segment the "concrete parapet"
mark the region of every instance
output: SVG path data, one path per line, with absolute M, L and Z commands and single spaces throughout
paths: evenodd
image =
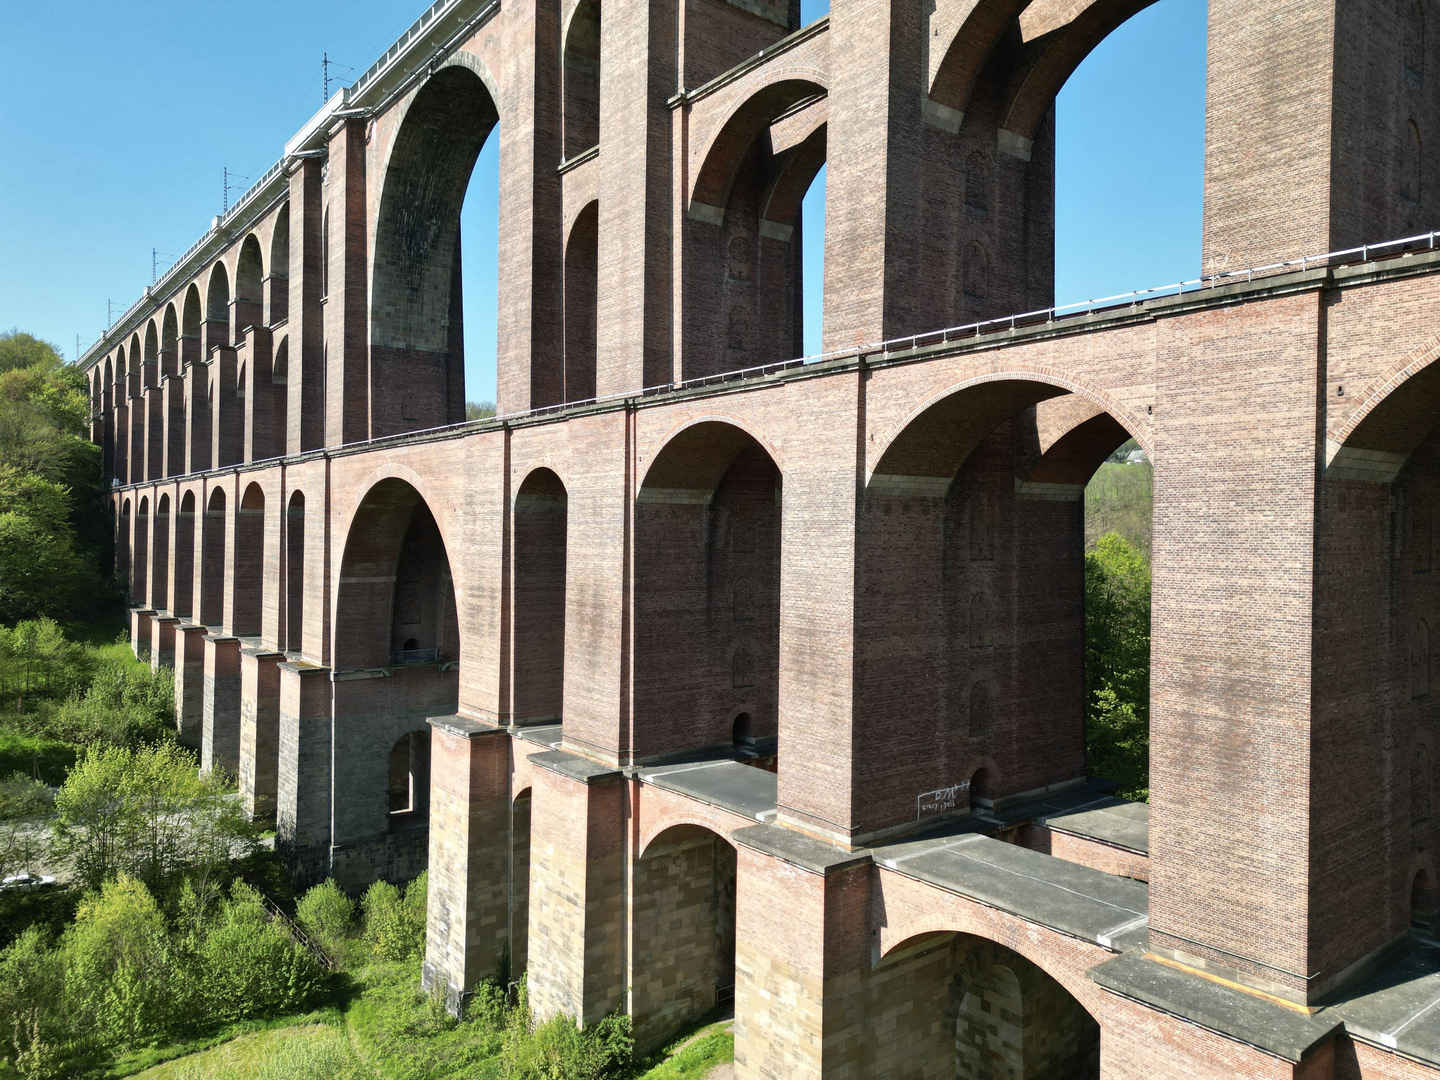
M 273 823 L 275 818 L 278 767 L 280 686 L 278 666 L 285 654 L 247 648 L 240 651 L 240 699 L 239 788 L 248 815 L 255 822 Z
M 219 768 L 233 775 L 239 772 L 240 725 L 240 642 L 238 638 L 223 636 L 207 636 L 204 641 L 203 716 L 201 747 L 201 771 L 207 773 Z

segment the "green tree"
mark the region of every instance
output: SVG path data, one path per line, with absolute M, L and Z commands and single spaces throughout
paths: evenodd
M 117 746 L 92 747 L 76 765 L 57 794 L 55 836 L 58 849 L 73 860 L 78 878 L 92 889 L 121 874 L 130 874 L 162 894 L 187 877 L 204 904 L 217 887 L 231 860 L 254 848 L 254 832 L 224 778 L 216 774 L 198 776 L 191 755 L 174 743 L 135 747 Z
M 230 899 L 208 927 L 200 951 L 200 991 L 207 1015 L 225 1022 L 304 1008 L 324 987 L 324 975 L 314 956 L 291 940 L 283 924 L 271 918 L 255 890 L 241 882 L 234 883 Z
M 299 900 L 296 910 L 296 921 L 305 932 L 320 945 L 333 960 L 342 958 L 354 926 L 356 907 L 354 902 L 331 878 L 309 889 Z
M 1118 782 L 1125 798 L 1148 798 L 1151 577 L 1148 565 L 1140 551 L 1115 532 L 1105 533 L 1085 556 L 1085 668 L 1087 695 L 1087 755 L 1089 772 Z
M 70 491 L 65 486 L 8 465 L 0 465 L 0 620 L 9 623 L 46 614 L 72 614 L 85 609 L 88 601 L 100 592 L 99 576 L 92 562 L 76 551 L 70 516 Z
M 87 1059 L 93 1059 L 97 1048 L 94 1031 L 71 994 L 63 953 L 55 949 L 41 929 L 31 926 L 0 954 L 0 1059 L 7 1061 L 24 1080 L 49 1080 L 78 1075 Z
M 491 418 L 496 415 L 496 404 L 491 401 L 478 402 L 474 401 L 467 401 L 465 416 L 467 421 Z

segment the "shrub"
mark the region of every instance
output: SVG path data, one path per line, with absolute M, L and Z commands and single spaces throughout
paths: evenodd
M 10 1063 L 25 1080 L 42 1080 L 74 1075 L 73 1068 L 86 1058 L 94 1056 L 94 1041 L 79 1009 L 67 1003 L 67 982 L 63 955 L 51 946 L 48 937 L 37 927 L 30 927 L 0 954 L 0 1058 Z
M 354 926 L 356 904 L 336 884 L 332 878 L 309 889 L 299 901 L 296 910 L 296 919 L 301 928 L 324 949 L 333 960 L 341 958 Z
M 164 741 L 172 737 L 175 729 L 173 672 L 165 667 L 153 672 L 149 668 L 123 660 L 107 658 L 99 661 L 83 694 L 73 694 L 57 707 L 46 725 L 48 732 L 58 738 L 76 745 L 110 745 L 132 747 Z
M 215 1019 L 229 1021 L 304 1009 L 324 988 L 325 977 L 313 955 L 292 940 L 283 923 L 271 918 L 254 889 L 238 881 L 233 887 L 231 897 L 208 928 L 200 952 L 200 987 L 206 1013 Z
M 425 899 L 428 887 L 428 876 L 424 873 L 412 883 L 404 895 L 395 885 L 382 881 L 376 882 L 366 892 L 361 902 L 365 922 L 364 939 L 373 959 L 379 961 L 402 961 L 420 956 L 423 952 L 425 933 Z
M 509 1080 L 607 1080 L 620 1074 L 632 1059 L 633 1043 L 631 1019 L 627 1014 L 611 1013 L 594 1025 L 581 1029 L 573 1017 L 562 1013 L 536 1026 L 529 1006 L 526 982 L 523 978 L 519 984 L 518 1001 L 507 1013 L 507 1026 L 500 1056 L 502 1074 Z M 486 1012 L 493 1015 L 495 994 L 490 991 Z
M 63 939 L 68 985 L 73 988 L 82 1013 L 92 1019 L 98 1034 L 110 1045 L 126 1047 L 136 1046 L 168 1030 L 175 1016 L 176 994 L 185 981 L 175 969 L 164 918 L 153 896 L 139 880 L 123 875 L 80 903 L 75 923 Z

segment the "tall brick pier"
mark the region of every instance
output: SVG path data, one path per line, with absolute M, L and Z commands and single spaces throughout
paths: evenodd
M 1440 12 L 1431 0 L 1211 0 L 1202 284 L 1091 310 L 1045 311 L 1053 301 L 1054 96 L 1078 63 L 1144 0 L 836 0 L 831 16 L 801 28 L 796 5 L 764 0 L 441 0 L 373 67 L 297 132 L 274 167 L 86 355 L 138 652 L 175 669 L 179 735 L 233 776 L 302 882 L 332 876 L 348 887 L 431 871 L 426 977 L 459 1007 L 480 979 L 524 973 L 541 1014 L 630 1012 L 643 1049 L 733 999 L 740 1078 L 1432 1077 L 1440 1067 L 1440 889 L 1433 773 L 1440 704 L 1430 640 L 1440 612 L 1434 516 L 1440 504 L 1440 201 Z M 1083 487 L 1105 456 L 1133 436 L 1155 461 L 1151 802 L 1125 804 L 1084 770 Z M 459 210 L 477 153 L 499 139 L 499 418 L 465 423 Z M 800 198 L 827 164 L 824 355 L 803 360 Z

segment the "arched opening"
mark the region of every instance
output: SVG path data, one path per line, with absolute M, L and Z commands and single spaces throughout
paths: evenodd
M 758 441 L 740 428 L 722 422 L 705 422 L 680 431 L 654 457 L 637 497 L 635 512 L 636 583 L 633 744 L 621 750 L 639 760 L 699 747 L 731 749 L 734 718 L 743 711 L 751 716 L 752 736 L 762 745 L 776 738 L 779 667 L 779 609 L 782 476 L 775 462 Z
M 825 87 L 803 80 L 786 80 L 764 88 L 737 108 L 711 143 L 694 183 L 682 238 L 690 255 L 686 262 L 686 296 L 720 297 L 717 303 L 688 303 L 685 313 L 684 378 L 748 368 L 803 355 L 814 330 L 807 331 L 807 311 L 816 308 L 823 293 L 808 283 L 821 272 L 806 256 L 816 251 L 805 235 L 805 208 L 823 207 L 823 187 L 814 202 L 807 196 L 825 163 L 828 113 Z
M 633 938 L 636 951 L 632 967 L 648 976 L 632 989 L 631 1010 L 637 1053 L 645 1053 L 661 1045 L 686 1024 L 718 1008 L 724 1012 L 734 1005 L 737 863 L 735 848 L 724 838 L 699 825 L 681 824 L 665 829 L 646 844 L 634 868 Z
M 258 239 L 253 233 L 246 236 L 242 244 L 236 267 L 233 323 L 236 340 L 251 328 L 264 325 L 263 283 L 264 275 L 261 247 Z
M 428 827 L 430 778 L 430 729 L 426 727 L 402 734 L 393 745 L 390 752 L 389 818 L 390 830 L 396 832 Z
M 233 339 L 230 324 L 230 299 L 229 274 L 223 262 L 217 262 L 211 272 L 206 293 L 205 322 L 202 332 L 202 353 L 208 358 L 210 351 L 217 346 L 228 346 Z
M 202 523 L 199 618 L 201 624 L 211 627 L 220 627 L 224 618 L 224 594 L 226 550 L 226 498 L 223 488 L 213 487 L 210 493 Z
M 963 814 L 970 810 L 963 793 L 954 800 L 917 799 L 914 793 L 968 788 L 969 802 L 999 805 L 1067 784 L 1078 784 L 1113 762 L 1086 760 L 1094 710 L 1087 707 L 1091 654 L 1098 644 L 1089 637 L 1084 518 L 1085 485 L 1104 460 L 1130 437 L 1127 429 L 1090 399 L 1035 380 L 984 382 L 941 399 L 914 417 L 886 448 L 868 482 L 858 532 L 858 648 L 886 658 L 857 670 L 857 755 L 875 763 L 873 804 L 867 806 L 866 829 L 901 828 L 936 814 Z M 1145 797 L 1149 724 L 1145 721 L 1140 775 L 1120 777 L 1130 797 Z M 1143 674 L 1148 687 L 1148 585 Z
M 148 496 L 142 496 L 138 502 L 134 541 L 132 572 L 132 595 L 136 603 L 149 606 L 148 581 L 149 558 L 150 504 Z
M 1000 944 L 970 935 L 951 932 L 915 935 L 890 949 L 870 973 L 870 1024 L 888 1037 L 869 1042 L 861 1071 L 884 1064 L 888 1074 L 908 1076 L 949 1076 L 994 1080 L 1034 1077 L 1097 1080 L 1100 1074 L 1100 1025 L 1062 984 L 1024 956 Z
M 169 493 L 162 493 L 157 500 L 153 526 L 153 540 L 151 546 L 151 606 L 159 610 L 170 610 L 169 581 L 169 554 L 171 522 L 171 499 Z
M 124 589 L 127 600 L 133 595 L 130 568 L 131 561 L 130 557 L 132 529 L 131 499 L 126 498 L 122 502 L 117 524 L 117 540 L 115 548 L 115 576 Z
M 188 619 L 194 617 L 193 598 L 195 567 L 194 561 L 196 501 L 193 491 L 186 491 L 181 498 L 175 524 L 175 576 L 171 611 L 177 618 Z
M 376 436 L 421 429 L 464 420 L 465 374 L 460 214 L 476 159 L 499 115 L 482 77 L 464 66 L 443 67 L 426 81 L 408 106 L 387 164 L 382 186 L 375 244 L 375 294 L 371 327 L 370 434 Z
M 514 537 L 513 678 L 513 723 L 520 724 L 559 722 L 563 715 L 567 540 L 567 497 L 565 487 L 554 471 L 540 468 L 525 478 L 515 499 L 513 520 Z
M 741 712 L 736 717 L 732 726 L 732 746 L 737 761 L 748 761 L 758 756 L 751 718 L 748 712 Z
M 1433 933 L 1436 929 L 1436 917 L 1440 910 L 1440 893 L 1436 889 L 1433 875 L 1428 868 L 1422 868 L 1415 872 L 1411 885 L 1410 898 L 1410 916 L 1411 928 L 1426 933 Z
M 270 380 L 272 389 L 270 395 L 272 415 L 269 453 L 273 456 L 284 456 L 288 451 L 288 405 L 289 357 L 288 336 L 283 336 L 275 347 Z
M 269 272 L 264 279 L 263 288 L 265 306 L 264 319 L 266 325 L 274 327 L 288 318 L 288 299 L 289 239 L 290 223 L 289 206 L 286 202 L 277 216 L 271 238 Z
M 356 880 L 409 879 L 426 867 L 428 820 L 414 803 L 410 818 L 392 819 L 393 749 L 412 733 L 428 729 L 428 718 L 454 714 L 458 706 L 460 638 L 456 615 L 456 592 L 440 527 L 418 491 L 400 478 L 385 478 L 368 489 L 348 524 L 338 577 L 333 625 L 345 629 L 331 637 L 331 667 L 334 671 L 333 752 L 347 767 L 334 783 L 336 805 L 345 804 L 346 815 L 336 817 L 331 841 L 352 853 Z M 413 739 L 406 743 L 410 775 L 428 764 L 428 736 L 421 751 Z
M 232 633 L 237 636 L 256 637 L 261 634 L 264 603 L 264 580 L 265 494 L 259 483 L 251 483 L 245 490 L 236 514 L 235 528 Z
M 581 210 L 572 226 L 565 253 L 564 282 L 564 400 L 568 402 L 584 401 L 595 397 L 596 387 L 598 292 L 598 202 L 591 202 Z
M 146 425 L 146 403 L 144 397 L 144 372 L 141 341 L 138 333 L 131 336 L 128 354 L 128 373 L 126 391 L 130 404 L 128 413 L 129 447 L 128 461 L 129 467 L 128 477 L 131 483 L 147 480 Z
M 572 158 L 597 145 L 599 141 L 599 102 L 601 27 L 601 0 L 578 0 L 566 30 L 563 48 L 563 157 Z
M 175 304 L 167 304 L 162 321 L 160 344 L 160 353 L 161 371 L 163 375 L 174 375 L 178 372 L 179 326 Z
M 297 654 L 303 651 L 304 604 L 305 515 L 305 499 L 302 492 L 294 491 L 290 498 L 285 520 L 285 553 L 286 625 L 283 645 L 286 651 Z

